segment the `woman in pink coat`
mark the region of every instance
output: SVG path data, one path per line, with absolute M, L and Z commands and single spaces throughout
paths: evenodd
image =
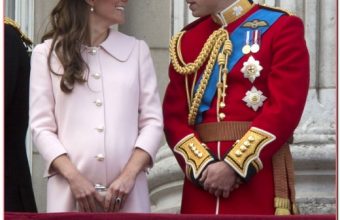
M 156 77 L 149 49 L 145 42 L 110 29 L 111 25 L 124 23 L 124 9 L 128 0 L 60 0 L 51 13 L 52 30 L 43 37 L 43 43 L 36 46 L 32 54 L 32 64 L 30 86 L 30 122 L 34 143 L 47 163 L 46 175 L 48 179 L 47 192 L 47 212 L 62 212 L 77 211 L 94 212 L 102 208 L 106 211 L 137 212 L 150 212 L 150 207 L 146 175 L 145 170 L 152 165 L 161 140 L 163 127 L 160 101 L 157 89 Z

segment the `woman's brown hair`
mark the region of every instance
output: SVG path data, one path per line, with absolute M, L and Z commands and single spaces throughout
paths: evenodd
M 48 65 L 49 69 L 52 73 L 57 75 L 57 73 L 52 70 L 51 63 L 51 59 L 53 51 L 54 50 L 64 69 L 64 73 L 62 76 L 60 84 L 61 90 L 66 93 L 70 93 L 74 86 L 75 82 L 84 83 L 86 79 L 84 72 L 88 67 L 81 55 L 81 49 L 82 43 L 88 42 L 88 24 L 90 7 L 85 0 L 60 0 L 52 11 L 50 16 L 51 30 L 46 33 L 42 38 L 42 42 L 47 39 L 52 39 L 52 43 L 48 58 Z

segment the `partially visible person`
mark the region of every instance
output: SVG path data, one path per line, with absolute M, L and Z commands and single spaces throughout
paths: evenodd
M 193 15 L 200 18 L 190 24 L 180 33 L 174 36 L 170 45 L 171 64 L 169 70 L 170 82 L 167 88 L 163 104 L 165 133 L 169 145 L 173 150 L 186 176 L 184 183 L 181 212 L 192 214 L 207 214 L 280 215 L 297 214 L 297 209 L 295 201 L 294 174 L 292 159 L 288 144 L 301 117 L 307 97 L 309 82 L 309 57 L 304 36 L 304 27 L 301 19 L 280 9 L 255 4 L 250 0 L 186 0 Z
M 25 143 L 28 124 L 29 83 L 30 63 L 28 52 L 28 48 L 32 43 L 21 31 L 19 27 L 11 18 L 4 17 L 5 39 L 5 66 L 4 64 L 5 72 L 5 138 L 5 158 L 5 212 L 37 212 L 35 200 L 32 186 L 31 175 L 28 162 Z
M 121 33 L 110 28 L 113 24 L 121 24 L 125 21 L 124 12 L 128 0 L 60 0 L 51 13 L 52 28 L 43 38 L 43 43 L 36 46 L 33 50 L 31 64 L 32 64 L 30 86 L 30 118 L 33 140 L 39 151 L 48 164 L 45 174 L 48 178 L 47 187 L 47 212 L 67 212 L 76 211 L 93 212 L 101 210 L 112 212 L 150 212 L 150 206 L 146 170 L 152 165 L 162 137 L 163 130 L 161 105 L 157 89 L 156 75 L 149 49 L 145 42 Z

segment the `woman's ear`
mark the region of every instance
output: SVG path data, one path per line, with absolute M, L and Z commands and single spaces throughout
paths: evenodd
M 83 0 L 90 6 L 94 6 L 94 0 Z

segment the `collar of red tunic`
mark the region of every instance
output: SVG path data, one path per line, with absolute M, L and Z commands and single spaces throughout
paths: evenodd
M 237 0 L 231 5 L 222 11 L 216 14 L 212 15 L 212 19 L 218 24 L 224 26 L 226 26 L 244 15 L 253 8 L 254 4 L 253 4 L 248 0 Z

